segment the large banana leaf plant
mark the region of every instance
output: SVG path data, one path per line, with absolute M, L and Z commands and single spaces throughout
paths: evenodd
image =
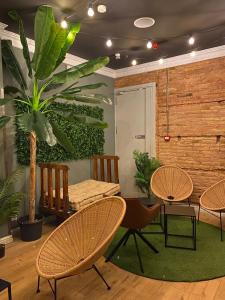
M 11 41 L 7 40 L 2 40 L 2 51 L 3 61 L 14 79 L 16 85 L 5 87 L 5 92 L 9 97 L 0 100 L 0 105 L 4 105 L 16 102 L 22 102 L 26 107 L 26 112 L 16 116 L 18 124 L 29 136 L 30 146 L 30 180 L 29 203 L 29 222 L 33 223 L 35 219 L 36 170 L 36 158 L 37 140 L 41 141 L 45 141 L 51 146 L 58 143 L 68 151 L 73 152 L 74 148 L 71 142 L 57 124 L 57 120 L 58 116 L 62 117 L 71 122 L 77 121 L 92 126 L 103 128 L 108 127 L 105 122 L 83 115 L 77 115 L 68 110 L 59 111 L 51 104 L 59 99 L 69 101 L 76 101 L 94 104 L 105 102 L 110 104 L 110 100 L 105 95 L 89 93 L 105 84 L 98 83 L 87 85 L 76 85 L 80 78 L 89 76 L 109 62 L 109 57 L 100 57 L 70 68 L 63 71 L 57 72 L 57 68 L 64 60 L 66 54 L 74 43 L 76 36 L 80 30 L 80 23 L 70 24 L 66 29 L 61 27 L 55 20 L 52 7 L 44 5 L 38 8 L 35 18 L 34 30 L 35 42 L 35 51 L 33 57 L 31 58 L 29 51 L 22 20 L 19 14 L 15 11 L 10 11 L 9 15 L 14 21 L 18 23 L 21 42 L 23 49 L 23 54 L 27 68 L 27 74 L 32 87 L 28 89 L 28 83 L 25 78 L 20 65 L 13 51 Z M 13 116 L 4 115 L 0 117 L 0 127 L 3 127 Z M 48 119 L 48 112 L 55 113 L 55 121 Z

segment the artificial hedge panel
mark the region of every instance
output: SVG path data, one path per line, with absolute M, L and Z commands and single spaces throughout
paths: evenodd
M 87 159 L 96 154 L 103 154 L 104 148 L 104 129 L 93 128 L 87 125 L 81 124 L 75 120 L 74 123 L 66 121 L 57 115 L 57 123 L 61 129 L 65 132 L 73 144 L 76 150 L 74 154 L 69 153 L 58 144 L 51 147 L 45 142 L 37 142 L 37 162 L 44 162 L 63 161 L 83 159 Z M 18 127 L 17 121 L 16 124 L 16 150 L 18 163 L 24 165 L 29 165 L 29 144 L 28 135 Z M 58 103 L 53 104 L 57 109 L 61 110 L 65 109 L 65 106 L 77 114 L 84 114 L 98 119 L 103 120 L 103 109 L 96 106 L 81 105 Z M 16 107 L 17 114 L 25 111 L 24 105 L 17 102 Z M 55 118 L 54 114 L 49 113 L 50 117 L 53 121 Z

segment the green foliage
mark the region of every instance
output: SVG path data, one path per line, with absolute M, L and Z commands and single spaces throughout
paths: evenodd
M 150 195 L 150 183 L 151 177 L 154 172 L 161 164 L 159 160 L 155 158 L 149 158 L 149 156 L 147 152 L 143 152 L 143 153 L 137 150 L 136 149 L 133 153 L 133 158 L 134 158 L 137 170 L 135 177 L 136 184 L 142 192 L 146 194 L 149 199 Z
M 37 153 L 37 162 L 65 161 L 90 158 L 94 154 L 103 154 L 104 144 L 104 131 L 99 128 L 95 128 L 79 122 L 71 122 L 62 117 L 58 116 L 56 121 L 55 114 L 49 111 L 48 118 L 53 126 L 54 133 L 57 137 L 57 132 L 54 131 L 54 122 L 57 122 L 56 130 L 59 130 L 68 137 L 69 142 L 73 146 L 71 150 L 75 149 L 75 151 L 66 151 L 60 142 L 51 147 L 45 142 L 38 142 Z M 93 107 L 85 105 L 80 105 L 57 103 L 53 103 L 50 107 L 52 106 L 59 111 L 68 110 L 75 114 L 86 115 L 101 120 L 103 119 L 103 109 L 97 107 Z M 29 147 L 28 136 L 20 127 L 18 123 L 18 117 L 16 123 L 17 127 L 16 136 L 17 159 L 20 164 L 25 165 L 29 165 Z M 26 109 L 22 103 L 16 103 L 17 113 L 20 113 Z M 62 144 L 64 145 L 65 139 L 63 138 Z M 67 144 L 67 148 L 71 147 Z
M 25 198 L 23 193 L 16 192 L 12 192 L 13 184 L 18 180 L 18 176 L 20 176 L 23 172 L 23 168 L 20 167 L 9 176 L 3 180 L 0 180 L 0 225 L 6 222 L 11 217 L 13 217 L 17 215 L 20 209 L 20 205 L 21 201 Z

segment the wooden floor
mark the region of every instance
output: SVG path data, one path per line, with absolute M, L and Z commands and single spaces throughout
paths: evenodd
M 112 288 L 109 292 L 92 269 L 84 274 L 60 281 L 58 287 L 58 300 L 78 300 L 82 299 L 91 300 L 143 300 L 147 299 L 151 300 L 225 300 L 225 277 L 213 280 L 194 283 L 179 283 L 159 281 L 137 276 L 120 269 L 110 263 L 105 264 L 103 258 L 97 263 L 97 265 L 107 280 L 111 284 Z M 52 228 L 45 226 L 45 233 L 40 241 L 28 243 L 16 241 L 7 247 L 7 254 L 5 258 L 0 261 L 0 277 L 12 282 L 13 300 L 48 300 L 53 299 L 50 289 L 46 281 L 42 281 L 40 294 L 35 294 L 37 278 L 35 268 L 35 260 L 38 250 Z M 217 224 L 217 219 L 204 214 L 202 217 L 207 222 Z M 6 292 L 0 293 L 0 300 L 8 300 Z M 224 261 L 220 263 L 225 264 L 225 252 L 224 255 Z M 218 231 L 218 239 L 220 238 Z

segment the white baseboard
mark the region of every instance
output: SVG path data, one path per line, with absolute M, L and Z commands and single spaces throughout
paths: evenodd
M 0 244 L 5 244 L 5 245 L 10 243 L 13 242 L 13 236 L 11 235 L 10 235 L 0 238 Z

